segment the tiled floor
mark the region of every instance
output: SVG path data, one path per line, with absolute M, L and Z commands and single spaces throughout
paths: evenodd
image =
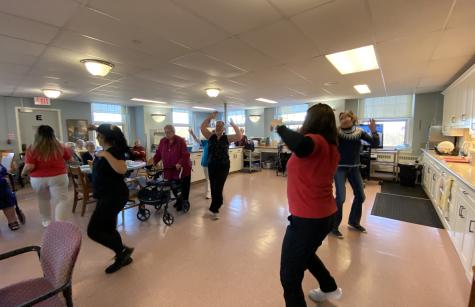
M 125 221 L 119 220 L 119 228 L 126 243 L 136 248 L 133 264 L 112 275 L 106 275 L 103 270 L 111 262 L 112 252 L 94 243 L 84 234 L 82 247 L 74 273 L 73 293 L 76 306 L 283 306 L 282 292 L 279 280 L 279 265 L 281 241 L 285 230 L 287 213 L 285 179 L 269 171 L 259 173 L 231 175 L 225 188 L 225 204 L 220 221 L 213 221 L 204 216 L 209 202 L 201 197 L 202 184 L 193 185 L 191 194 L 192 210 L 186 215 L 177 217 L 173 227 L 165 227 L 159 215 L 155 215 L 147 222 L 138 222 L 135 209 L 127 211 Z M 344 297 L 339 301 L 323 303 L 319 306 L 382 307 L 391 306 L 466 307 L 469 293 L 469 282 L 465 276 L 460 262 L 446 232 L 442 230 L 371 216 L 370 210 L 379 186 L 375 183 L 368 183 L 366 189 L 367 196 L 363 224 L 367 226 L 369 234 L 360 234 L 349 230 L 343 225 L 344 241 L 329 236 L 318 252 L 344 291 Z M 39 242 L 42 233 L 35 199 L 22 194 L 21 206 L 27 215 L 27 224 L 18 232 L 10 233 L 2 217 L 0 228 L 0 252 Z M 12 282 L 41 274 L 33 254 L 0 263 L 0 287 Z M 85 230 L 93 205 L 82 219 L 77 212 L 74 219 Z M 311 274 L 306 274 L 303 285 L 305 292 L 316 286 Z

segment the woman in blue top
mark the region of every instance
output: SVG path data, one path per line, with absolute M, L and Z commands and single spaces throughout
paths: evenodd
M 201 140 L 197 138 L 192 129 L 189 129 L 189 133 L 198 144 L 200 144 L 203 149 L 201 163 L 201 165 L 203 168 L 206 181 L 205 190 L 205 198 L 207 199 L 211 199 L 211 191 L 209 178 L 208 165 L 208 140 L 206 139 Z
M 8 178 L 8 173 L 6 168 L 0 163 L 0 208 L 4 213 L 7 219 L 10 230 L 14 231 L 19 229 L 20 225 L 17 220 L 14 207 L 15 205 L 15 201 L 14 196 L 12 192 Z
M 367 231 L 360 223 L 362 212 L 362 205 L 365 199 L 364 187 L 360 171 L 360 162 L 361 140 L 368 142 L 373 147 L 379 146 L 379 136 L 376 130 L 376 123 L 372 118 L 369 125 L 371 132 L 371 136 L 357 126 L 357 118 L 351 111 L 340 113 L 339 117 L 340 125 L 338 132 L 339 143 L 338 147 L 340 155 L 340 159 L 335 177 L 336 196 L 336 200 L 338 211 L 333 227 L 332 234 L 343 240 L 343 235 L 339 230 L 339 226 L 342 220 L 343 206 L 346 196 L 346 188 L 345 186 L 347 178 L 353 190 L 354 197 L 348 223 L 349 226 L 358 231 L 366 233 Z

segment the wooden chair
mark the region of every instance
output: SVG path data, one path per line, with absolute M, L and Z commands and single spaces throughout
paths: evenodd
M 76 209 L 77 204 L 79 200 L 82 200 L 82 207 L 81 216 L 84 216 L 86 209 L 86 205 L 96 201 L 92 198 L 93 192 L 92 186 L 87 177 L 84 173 L 82 173 L 80 168 L 73 166 L 69 168 L 74 187 L 74 202 L 72 212 L 74 213 Z

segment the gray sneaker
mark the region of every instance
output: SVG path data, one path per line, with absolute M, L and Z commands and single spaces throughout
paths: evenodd
M 343 239 L 344 237 L 342 233 L 337 229 L 338 230 L 332 230 L 331 233 L 339 239 Z

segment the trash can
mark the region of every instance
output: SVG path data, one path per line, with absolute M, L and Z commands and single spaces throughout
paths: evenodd
M 400 184 L 401 186 L 405 186 L 414 187 L 416 182 L 417 174 L 417 165 L 413 164 L 404 164 L 400 163 L 398 164 L 399 170 L 399 178 Z

